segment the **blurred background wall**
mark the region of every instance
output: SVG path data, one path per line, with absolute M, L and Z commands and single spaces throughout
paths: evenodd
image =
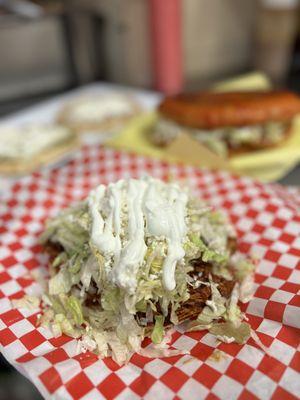
M 109 0 L 0 0 L 0 113 L 19 108 L 23 105 L 84 83 L 101 80 L 159 90 L 168 93 L 177 92 L 181 90 L 203 88 L 218 80 L 255 69 L 264 71 L 279 85 L 290 84 L 291 78 L 297 87 L 299 72 L 299 21 L 297 0 Z
M 257 5 L 255 1 L 223 0 L 212 1 L 208 0 L 187 0 L 183 2 L 183 41 L 184 71 L 187 86 L 195 86 L 203 85 L 208 81 L 213 81 L 251 68 L 253 48 L 253 36 L 257 11 Z

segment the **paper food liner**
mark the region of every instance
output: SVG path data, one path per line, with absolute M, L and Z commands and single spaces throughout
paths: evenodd
M 239 178 L 224 172 L 216 172 L 178 165 L 170 165 L 164 162 L 102 148 L 98 146 L 87 146 L 80 151 L 71 162 L 60 168 L 33 174 L 8 185 L 2 193 L 0 223 L 1 236 L 0 255 L 0 341 L 3 354 L 19 371 L 29 378 L 42 394 L 47 399 L 192 399 L 295 399 L 300 397 L 300 373 L 299 335 L 300 321 L 299 270 L 300 247 L 299 242 L 300 222 L 297 208 L 300 196 L 298 189 L 289 190 L 278 185 L 264 185 L 248 178 Z M 85 197 L 91 188 L 100 183 L 106 183 L 129 177 L 137 177 L 150 174 L 163 179 L 171 177 L 184 181 L 190 185 L 195 195 L 206 199 L 212 206 L 223 209 L 230 217 L 238 232 L 240 250 L 259 259 L 256 277 L 256 292 L 253 300 L 243 307 L 251 325 L 272 356 L 265 354 L 251 338 L 246 345 L 220 343 L 210 334 L 205 331 L 184 334 L 178 331 L 173 334 L 171 343 L 174 348 L 188 350 L 190 354 L 170 358 L 150 359 L 134 355 L 127 365 L 120 367 L 109 358 L 101 360 L 93 353 L 78 354 L 77 341 L 65 336 L 54 338 L 49 330 L 37 326 L 38 310 L 14 309 L 10 300 L 23 297 L 24 293 L 34 294 L 42 289 L 31 276 L 38 274 L 47 274 L 47 259 L 37 241 L 46 218 L 54 215 L 62 208 Z

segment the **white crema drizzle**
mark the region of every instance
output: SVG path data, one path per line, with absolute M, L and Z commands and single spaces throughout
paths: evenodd
M 15 127 L 3 126 L 0 130 L 0 157 L 11 158 L 29 158 L 37 154 L 42 151 L 46 150 L 50 147 L 72 138 L 72 134 L 70 130 L 60 125 L 42 125 L 31 124 L 21 127 Z
M 106 118 L 129 114 L 133 112 L 133 108 L 132 104 L 129 99 L 125 96 L 120 94 L 104 94 L 101 96 L 97 96 L 89 98 L 83 98 L 78 100 L 73 103 L 69 110 L 69 119 L 76 121 L 101 121 Z
M 101 185 L 91 192 L 88 200 L 89 208 L 92 219 L 91 240 L 93 244 L 106 259 L 113 260 L 111 266 L 111 278 L 114 283 L 131 293 L 136 290 L 136 275 L 143 263 L 147 248 L 145 241 L 146 237 L 156 237 L 160 239 L 165 239 L 168 247 L 163 266 L 162 280 L 164 287 L 168 290 L 172 290 L 176 287 L 175 274 L 175 269 L 178 262 L 182 260 L 185 254 L 183 246 L 187 231 L 185 219 L 188 196 L 178 185 L 164 183 L 151 177 L 139 180 L 132 179 L 119 181 L 107 186 Z M 122 225 L 125 230 L 121 236 Z

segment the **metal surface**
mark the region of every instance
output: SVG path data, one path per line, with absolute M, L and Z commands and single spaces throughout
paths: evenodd
M 57 15 L 50 15 L 40 19 L 26 19 L 14 16 L 10 16 L 7 18 L 1 18 L 0 23 L 0 53 L 1 57 L 0 68 L 0 101 L 6 101 L 32 95 L 40 94 L 47 91 L 60 89 L 68 87 L 72 81 L 72 77 L 63 23 L 63 19 Z
M 7 11 L 20 16 L 27 18 L 35 18 L 40 17 L 43 13 L 43 8 L 37 4 L 27 0 L 1 0 L 0 4 L 4 10 L 5 8 Z
M 285 185 L 293 186 L 297 186 L 300 187 L 300 164 L 298 164 L 298 166 L 290 172 L 283 178 L 281 180 L 280 179 L 278 183 Z

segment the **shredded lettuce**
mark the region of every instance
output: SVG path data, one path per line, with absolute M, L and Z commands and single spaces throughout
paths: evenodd
M 154 328 L 151 335 L 151 339 L 153 343 L 157 344 L 161 343 L 164 335 L 164 318 L 162 315 L 159 315 L 155 316 L 155 323 Z
M 238 344 L 242 344 L 246 343 L 249 338 L 251 334 L 251 329 L 249 324 L 245 322 L 241 322 L 238 326 L 232 322 L 229 321 L 225 322 L 221 322 L 213 324 L 209 329 L 209 332 L 213 334 L 221 340 L 226 341 L 224 338 L 230 339 L 234 337 L 234 341 L 238 343 Z
M 249 301 L 252 297 L 255 291 L 254 280 L 255 265 L 253 261 L 244 258 L 242 254 L 236 252 L 231 258 L 230 262 L 230 266 L 232 270 L 234 278 L 239 282 L 239 300 L 245 303 Z
M 191 242 L 195 244 L 199 249 L 200 251 L 204 252 L 207 248 L 201 239 L 198 234 L 191 234 L 190 237 Z
M 72 296 L 68 297 L 65 303 L 66 310 L 69 311 L 72 316 L 74 320 L 76 325 L 80 326 L 84 321 L 83 316 L 81 304 L 79 300 L 75 296 L 71 295 Z
M 234 276 L 239 282 L 241 282 L 248 276 L 253 273 L 255 269 L 255 265 L 250 260 L 246 259 L 245 259 L 240 255 L 236 254 L 232 264 L 233 268 Z
M 71 278 L 67 269 L 63 268 L 55 275 L 50 279 L 49 284 L 49 294 L 52 295 L 57 295 L 63 293 L 68 293 L 70 290 L 72 286 Z
M 102 358 L 108 356 L 109 350 L 108 344 L 107 335 L 105 332 L 97 331 L 98 330 L 93 330 L 92 333 L 93 338 L 95 341 L 97 346 L 97 350 L 99 354 Z
M 72 337 L 77 338 L 81 336 L 80 331 L 75 328 L 72 324 L 70 320 L 63 314 L 56 314 L 54 318 L 54 320 L 51 326 L 53 332 L 56 337 L 61 335 L 63 333 Z
M 81 256 L 77 254 L 72 257 L 69 263 L 69 267 L 68 269 L 71 274 L 77 274 L 80 270 L 82 265 L 82 261 L 83 261 Z
M 223 298 L 217 288 L 217 285 L 212 281 L 210 281 L 212 294 L 211 299 L 206 302 L 206 305 L 196 320 L 189 323 L 187 327 L 188 331 L 206 330 L 215 335 L 218 339 L 228 343 L 230 343 L 234 341 L 238 343 L 244 343 L 249 337 L 249 331 L 248 329 L 249 325 L 243 322 L 244 315 L 243 314 L 238 306 L 239 292 L 239 285 L 236 283 L 229 300 Z M 225 322 L 220 322 L 220 319 L 225 320 Z
M 51 219 L 47 223 L 46 229 L 41 237 L 41 242 L 44 243 L 50 240 L 56 243 L 60 243 L 69 256 L 74 252 L 75 249 L 81 249 L 88 240 L 89 236 L 89 217 L 87 207 L 85 203 L 79 203 L 78 205 L 64 211 L 55 218 Z
M 57 314 L 65 314 L 65 309 L 59 297 L 55 296 L 51 296 L 49 297 L 51 304 L 52 308 L 55 312 Z
M 247 276 L 246 276 L 240 284 L 239 289 L 239 299 L 242 303 L 246 303 L 250 301 L 251 300 L 253 296 L 255 291 L 254 278 L 254 274 L 252 274 Z
M 81 269 L 80 280 L 82 284 L 85 289 L 89 288 L 91 282 L 93 269 L 92 271 L 93 265 L 93 256 L 91 256 L 82 267 Z
M 142 299 L 136 303 L 136 310 L 140 312 L 146 313 L 147 309 L 147 301 L 146 303 L 145 299 Z
M 112 311 L 115 313 L 117 313 L 119 309 L 120 296 L 120 292 L 119 288 L 110 286 L 109 286 L 103 290 L 101 297 L 101 304 L 104 310 L 108 311 Z
M 14 308 L 23 308 L 27 309 L 32 310 L 39 308 L 40 300 L 41 299 L 35 296 L 25 295 L 20 299 L 14 299 L 12 300 L 12 304 Z
M 218 289 L 217 290 L 217 286 L 211 279 L 210 281 L 210 285 L 212 294 L 211 296 L 211 300 L 209 300 L 205 303 L 207 304 L 199 315 L 197 319 L 197 322 L 201 325 L 209 325 L 214 320 L 218 319 L 222 316 L 223 316 L 226 311 L 225 302 L 226 300 L 221 295 Z
M 119 365 L 122 365 L 126 363 L 129 359 L 132 354 L 132 353 L 126 344 L 122 343 L 119 339 L 115 333 L 112 333 L 109 338 L 108 341 L 109 348 L 111 349 L 112 353 L 112 357 L 115 362 Z
M 206 249 L 203 253 L 203 254 L 202 258 L 204 262 L 211 262 L 222 263 L 226 262 L 228 256 L 220 254 L 215 251 L 208 249 Z
M 239 286 L 240 285 L 236 284 L 233 289 L 231 295 L 231 296 L 227 303 L 226 314 L 224 315 L 224 319 L 230 321 L 235 324 L 238 325 L 241 321 L 243 319 L 243 315 L 238 305 L 239 295 Z
M 56 256 L 52 263 L 52 266 L 55 268 L 63 264 L 68 260 L 67 255 L 65 252 L 60 253 L 58 256 Z
M 94 351 L 97 347 L 97 342 L 88 334 L 84 334 L 80 340 L 79 339 L 78 344 L 80 352 L 85 353 L 88 351 Z
M 195 234 L 191 234 L 190 237 L 191 241 L 197 246 L 202 254 L 202 260 L 205 262 L 213 262 L 222 264 L 223 263 L 227 261 L 228 257 L 228 255 L 219 253 L 217 251 L 210 249 L 206 246 L 201 238 Z

